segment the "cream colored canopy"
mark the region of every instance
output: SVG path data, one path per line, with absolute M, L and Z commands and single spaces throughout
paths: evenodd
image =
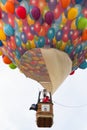
M 47 83 L 48 84 L 40 82 L 46 89 L 47 87 L 47 90 L 52 92 L 53 94 L 56 90 L 66 78 L 69 74 L 71 71 L 72 67 L 72 63 L 70 59 L 66 53 L 59 51 L 55 49 L 41 49 L 42 54 L 44 58 L 47 68 L 51 82 Z
M 71 71 L 72 67 L 72 63 L 68 55 L 65 53 L 56 49 L 50 48 L 46 49 L 46 48 L 41 49 L 39 48 L 35 48 L 37 49 L 33 49 L 26 52 L 21 58 L 19 65 L 20 70 L 28 77 L 29 77 L 37 81 L 45 88 L 49 91 L 53 93 L 52 94 L 56 91 L 61 84 L 67 77 Z

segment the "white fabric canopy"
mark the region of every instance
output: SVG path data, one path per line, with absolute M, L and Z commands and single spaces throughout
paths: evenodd
M 69 74 L 71 71 L 72 67 L 72 63 L 68 55 L 65 53 L 56 49 L 41 49 L 42 54 L 45 61 L 46 65 L 49 75 L 51 82 L 40 82 L 44 87 L 45 88 L 49 91 L 51 91 L 53 94 L 56 90 L 66 78 Z

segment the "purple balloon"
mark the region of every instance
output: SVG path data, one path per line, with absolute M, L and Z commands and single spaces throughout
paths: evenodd
M 6 23 L 8 23 L 8 17 L 7 13 L 6 13 L 2 11 L 2 20 Z
M 32 11 L 31 9 L 31 13 L 34 19 L 37 20 L 40 18 L 41 12 L 40 14 L 40 9 L 36 7 L 33 7 Z
M 48 11 L 45 15 L 45 22 L 50 25 L 51 25 L 54 19 L 54 16 L 52 12 L 50 11 Z
M 48 5 L 50 9 L 50 10 L 54 10 L 57 4 L 57 0 L 49 0 Z

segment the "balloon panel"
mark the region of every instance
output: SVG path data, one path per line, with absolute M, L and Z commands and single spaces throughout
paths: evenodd
M 87 56 L 87 1 L 85 0 L 1 0 L 0 3 L 0 51 L 2 51 L 3 55 L 4 55 L 8 56 L 13 63 L 17 65 L 18 65 L 20 60 L 22 56 L 26 51 L 31 50 L 34 48 L 54 48 L 63 51 L 68 54 L 72 61 L 72 71 L 76 70 L 78 68 L 83 68 L 81 69 L 87 68 L 87 64 L 86 60 Z

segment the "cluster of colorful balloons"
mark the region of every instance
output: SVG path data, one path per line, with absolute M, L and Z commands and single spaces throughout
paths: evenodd
M 82 68 L 83 69 L 87 68 L 87 60 L 86 62 L 87 54 L 87 0 L 0 0 L 0 50 L 2 53 L 2 55 L 4 62 L 10 65 L 10 67 L 14 69 L 18 63 L 21 57 L 27 50 L 35 48 L 54 48 L 65 52 L 68 54 L 72 61 L 72 71 L 74 71 L 78 68 Z

